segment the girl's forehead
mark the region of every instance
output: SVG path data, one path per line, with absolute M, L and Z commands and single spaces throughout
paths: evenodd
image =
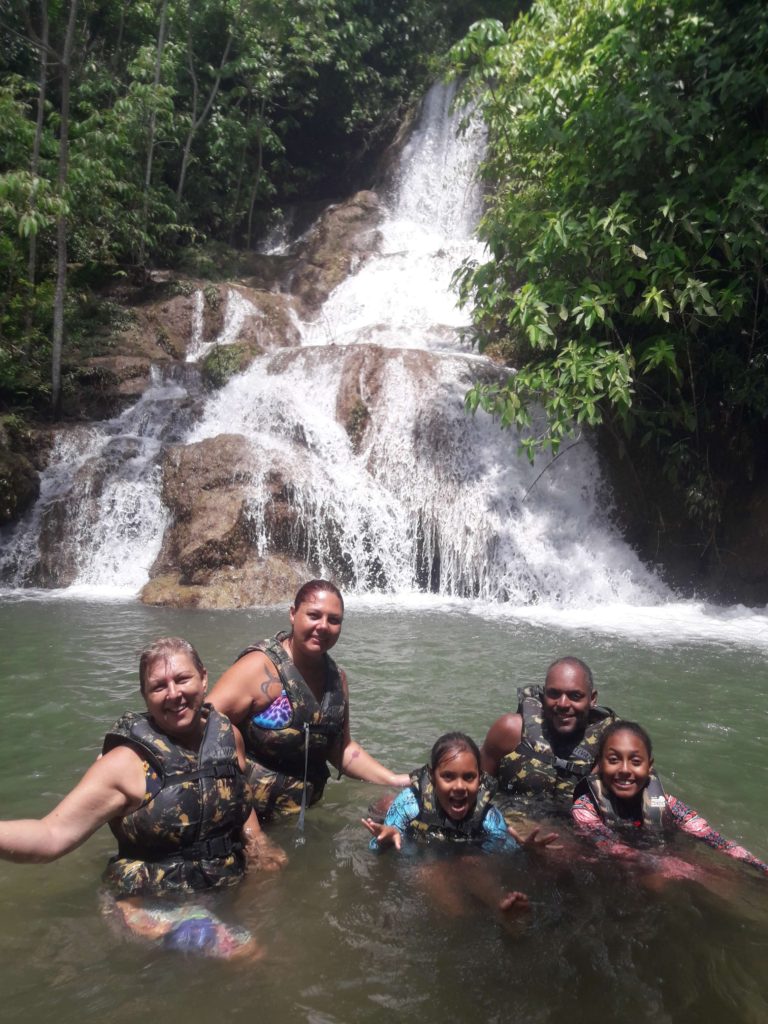
M 605 749 L 624 747 L 630 747 L 633 749 L 640 750 L 647 755 L 648 751 L 646 742 L 632 730 L 628 729 L 621 729 L 615 731 L 608 739 L 605 744 Z
M 469 757 L 472 762 L 475 763 L 476 759 L 472 751 L 464 747 L 456 747 L 450 749 L 443 754 L 438 762 L 438 766 L 446 763 L 453 762 L 465 756 Z

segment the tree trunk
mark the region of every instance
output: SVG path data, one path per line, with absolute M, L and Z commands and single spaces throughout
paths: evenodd
M 156 93 L 160 83 L 161 73 L 161 65 L 165 39 L 168 0 L 162 0 L 159 29 L 158 33 L 153 88 L 153 103 L 150 115 L 149 133 L 146 165 L 145 168 L 141 240 L 139 258 L 139 263 L 143 266 L 146 255 L 146 238 L 148 226 L 148 211 L 155 143 L 156 123 Z
M 234 36 L 230 33 L 209 95 L 202 113 L 197 118 L 197 97 L 198 91 L 196 75 L 194 69 L 190 29 L 188 40 L 188 53 L 190 72 L 193 82 L 193 103 L 192 120 L 185 144 L 176 196 L 177 203 L 181 203 L 188 166 L 191 154 L 191 148 L 194 137 L 207 118 L 220 86 L 224 66 L 227 60 Z
M 58 417 L 61 407 L 61 364 L 64 334 L 64 313 L 66 294 L 67 272 L 67 215 L 63 208 L 57 217 L 57 252 L 56 283 L 54 303 L 51 376 L 51 403 L 54 415 Z M 78 0 L 71 0 L 65 40 L 61 56 L 61 112 L 58 171 L 58 192 L 60 199 L 64 200 L 68 177 L 69 149 L 70 79 L 72 54 L 74 42 Z
M 39 170 L 41 143 L 44 124 L 44 109 L 47 85 L 49 35 L 48 0 L 41 0 L 41 22 L 40 73 L 38 91 L 36 126 L 33 144 L 33 149 L 30 167 L 31 174 L 36 177 Z M 32 324 L 35 293 L 37 257 L 36 232 L 30 235 L 29 244 L 27 277 L 28 287 L 24 332 L 25 336 L 25 347 L 28 352 L 32 328 Z M 31 203 L 34 209 L 34 197 Z

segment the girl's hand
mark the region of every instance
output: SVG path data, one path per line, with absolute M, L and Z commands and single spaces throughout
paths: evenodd
M 535 827 L 524 840 L 512 827 L 508 827 L 507 831 L 518 843 L 521 847 L 527 851 L 537 853 L 541 853 L 548 847 L 554 850 L 559 850 L 563 849 L 561 844 L 553 845 L 559 837 L 558 833 L 552 832 L 541 835 L 541 827 Z
M 395 826 L 387 825 L 377 822 L 370 818 L 361 819 L 363 825 L 375 838 L 380 848 L 385 848 L 391 845 L 400 852 L 402 839 L 400 831 Z
M 525 894 L 518 891 L 508 891 L 502 898 L 499 904 L 499 909 L 504 912 L 511 910 L 520 911 L 526 911 L 530 910 L 529 900 Z

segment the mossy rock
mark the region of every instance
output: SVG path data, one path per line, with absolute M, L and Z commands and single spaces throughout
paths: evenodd
M 346 421 L 345 427 L 355 453 L 359 453 L 364 435 L 370 419 L 370 414 L 368 408 L 362 400 L 358 399 L 352 407 Z
M 232 377 L 246 370 L 255 357 L 263 354 L 263 349 L 256 343 L 252 341 L 244 341 L 222 346 L 217 344 L 210 350 L 203 360 L 201 365 L 202 379 L 209 388 L 216 389 L 223 387 Z
M 16 423 L 12 425 L 13 429 L 7 429 L 3 422 L 0 426 L 0 525 L 18 520 L 25 510 L 32 505 L 39 495 L 39 477 L 28 458 L 15 449 L 13 437 L 16 431 Z

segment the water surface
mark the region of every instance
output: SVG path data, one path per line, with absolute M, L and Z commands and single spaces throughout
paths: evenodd
M 279 878 L 252 878 L 216 905 L 220 915 L 253 928 L 266 952 L 256 965 L 201 962 L 127 942 L 107 926 L 99 913 L 98 879 L 114 843 L 105 829 L 64 860 L 48 866 L 0 865 L 0 976 L 5 1021 L 132 1022 L 150 1015 L 197 1024 L 217 1018 L 345 1024 L 383 1020 L 573 1022 L 601 1019 L 708 1024 L 768 1020 L 768 891 L 765 880 L 704 849 L 698 860 L 723 869 L 714 893 L 691 882 L 675 882 L 656 892 L 637 885 L 613 863 L 537 863 L 522 855 L 484 861 L 493 884 L 527 891 L 534 904 L 530 922 L 516 933 L 470 897 L 459 907 L 436 906 L 425 890 L 424 858 L 370 855 L 359 817 L 379 789 L 345 780 L 329 784 L 325 800 L 308 815 L 306 846 L 295 850 L 292 824 L 278 824 L 272 835 L 290 851 L 290 865 Z M 577 653 L 592 665 L 603 702 L 647 725 L 656 744 L 657 764 L 670 789 L 764 859 L 768 856 L 765 812 L 766 684 L 763 650 L 726 639 L 658 642 L 649 631 L 635 637 L 478 614 L 471 604 L 403 609 L 351 604 L 337 653 L 351 679 L 353 735 L 384 761 L 403 770 L 424 762 L 431 742 L 446 729 L 463 728 L 480 740 L 494 716 L 513 707 L 515 687 L 540 680 L 549 661 L 558 654 Z M 271 634 L 285 622 L 284 610 L 196 612 L 71 601 L 8 600 L 0 605 L 4 713 L 0 727 L 0 793 L 3 816 L 44 814 L 90 764 L 110 723 L 126 708 L 139 706 L 135 669 L 138 649 L 155 636 L 177 632 L 195 641 L 215 678 L 245 644 Z M 460 857 L 439 870 L 442 897 L 461 887 L 464 869 Z

